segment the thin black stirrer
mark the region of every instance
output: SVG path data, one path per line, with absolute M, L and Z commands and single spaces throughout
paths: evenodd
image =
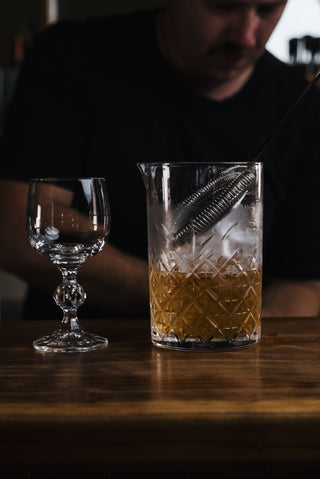
M 261 147 L 256 154 L 253 161 L 254 162 L 258 161 L 258 160 L 276 137 L 284 125 L 294 112 L 300 103 L 305 97 L 308 93 L 316 84 L 320 77 L 320 70 L 315 75 L 312 80 L 301 94 L 295 103 L 288 111 L 282 119 L 280 120 L 275 129 L 270 136 Z

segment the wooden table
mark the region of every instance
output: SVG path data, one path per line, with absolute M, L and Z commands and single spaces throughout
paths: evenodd
M 263 323 L 263 338 L 260 346 L 232 352 L 201 353 L 160 350 L 150 344 L 148 319 L 81 321 L 90 331 L 109 337 L 110 343 L 107 349 L 81 354 L 44 354 L 34 351 L 31 346 L 32 340 L 54 329 L 59 321 L 15 321 L 0 324 L 0 464 L 2 468 L 22 470 L 68 468 L 73 471 L 101 470 L 106 471 L 173 471 L 176 478 L 179 471 L 199 471 L 193 477 L 210 470 L 239 471 L 246 471 L 267 468 L 320 469 L 320 319 L 266 319 Z

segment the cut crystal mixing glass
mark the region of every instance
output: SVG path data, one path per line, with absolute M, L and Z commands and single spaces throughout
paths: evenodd
M 151 163 L 137 164 L 143 176 L 147 198 L 149 275 L 151 327 L 152 342 L 157 346 L 183 350 L 226 350 L 254 345 L 260 340 L 261 330 L 262 239 L 262 164 L 253 162 L 241 163 Z

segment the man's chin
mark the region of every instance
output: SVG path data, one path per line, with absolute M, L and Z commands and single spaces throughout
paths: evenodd
M 226 83 L 233 83 L 233 82 L 242 84 L 251 74 L 258 59 L 259 55 L 253 55 L 250 57 L 243 57 L 232 58 L 227 56 L 219 57 L 212 57 L 210 62 L 207 61 L 201 64 L 195 64 L 189 70 L 184 72 L 188 83 L 198 90 L 212 89 L 212 87 L 221 86 Z
M 251 70 L 254 67 L 255 61 L 246 59 L 239 59 L 239 60 L 220 62 L 220 64 L 216 64 L 212 69 L 212 73 L 218 76 L 222 77 L 237 76 L 242 74 L 243 72 Z
M 203 73 L 197 76 L 194 74 L 193 83 L 198 83 L 199 86 L 207 86 L 220 85 L 234 81 L 242 77 L 249 76 L 253 69 L 254 65 L 250 63 L 242 66 L 241 68 L 238 66 L 216 69 L 213 71 Z
M 254 50 L 246 52 L 242 54 L 234 54 L 230 53 L 220 54 L 213 54 L 209 59 L 207 65 L 203 64 L 203 69 L 207 68 L 207 71 L 213 79 L 216 78 L 217 80 L 226 81 L 231 80 L 248 72 L 251 71 L 263 52 L 254 49 Z

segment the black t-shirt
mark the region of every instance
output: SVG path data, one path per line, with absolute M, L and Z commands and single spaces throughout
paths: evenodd
M 302 76 L 266 52 L 259 61 L 252 76 L 240 92 L 223 102 L 215 102 L 194 93 L 179 75 L 161 55 L 155 39 L 155 12 L 138 12 L 134 14 L 107 18 L 90 19 L 83 22 L 63 22 L 50 28 L 39 37 L 23 66 L 7 121 L 4 138 L 4 159 L 1 176 L 25 180 L 35 177 L 98 176 L 106 178 L 110 201 L 112 220 L 110 243 L 132 254 L 147 258 L 146 208 L 144 185 L 136 166 L 136 162 L 209 161 L 250 161 L 307 85 Z M 292 278 L 320 279 L 320 256 L 318 252 L 318 230 L 320 155 L 317 132 L 320 125 L 320 93 L 312 90 L 261 158 L 265 166 L 264 205 L 264 275 Z M 81 309 L 82 316 L 96 314 L 86 306 Z M 47 307 L 51 303 L 50 294 L 43 303 Z

